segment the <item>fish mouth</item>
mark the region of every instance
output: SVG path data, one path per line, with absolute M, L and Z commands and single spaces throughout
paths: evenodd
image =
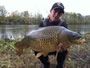
M 76 44 L 83 44 L 86 40 L 81 38 L 80 39 L 74 40 L 72 41 L 75 41 Z

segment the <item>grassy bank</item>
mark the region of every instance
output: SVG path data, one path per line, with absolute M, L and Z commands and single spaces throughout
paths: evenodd
M 4 39 L 6 40 L 0 40 L 0 68 L 40 68 L 41 64 L 41 62 L 37 59 L 36 59 L 34 54 L 32 50 L 29 49 L 25 50 L 24 51 L 23 55 L 22 55 L 19 57 L 16 53 L 14 45 L 15 42 L 19 40 L 18 39 L 12 40 Z M 83 36 L 87 37 L 86 38 L 86 43 L 85 43 L 81 46 L 75 46 L 70 48 L 69 50 L 71 54 L 71 56 L 68 56 L 65 63 L 65 68 L 89 68 L 90 66 L 90 35 L 88 34 Z M 56 61 L 55 60 L 54 56 L 49 56 L 50 61 L 53 67 L 50 68 L 55 68 Z

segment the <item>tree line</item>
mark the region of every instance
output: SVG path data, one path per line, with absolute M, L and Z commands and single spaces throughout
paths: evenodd
M 12 24 L 10 25 L 17 24 L 39 24 L 40 23 L 42 19 L 44 19 L 42 15 L 39 13 L 38 13 L 34 15 L 31 14 L 27 11 L 20 12 L 16 11 L 15 11 L 10 14 L 8 14 L 8 13 L 4 6 L 0 6 L 0 24 Z M 62 20 L 63 19 L 67 22 L 69 23 L 67 24 L 90 24 L 90 15 L 86 16 L 84 16 L 79 13 L 74 13 L 70 12 L 72 13 L 68 12 L 64 12 L 66 13 L 62 16 Z

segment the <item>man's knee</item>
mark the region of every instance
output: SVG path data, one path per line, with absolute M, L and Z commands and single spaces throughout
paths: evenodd
M 67 55 L 67 51 L 62 51 L 64 52 L 59 52 L 57 58 L 57 67 L 55 68 L 63 68 L 65 59 Z

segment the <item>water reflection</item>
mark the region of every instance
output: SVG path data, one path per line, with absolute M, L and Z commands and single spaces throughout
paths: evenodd
M 38 27 L 38 25 L 0 25 L 0 39 L 6 38 L 13 39 L 18 37 L 19 38 L 23 38 L 24 36 L 25 35 L 32 30 L 39 28 Z M 89 28 L 90 30 L 90 25 L 69 25 L 69 29 L 77 32 L 82 34 L 89 33 L 90 33 Z
M 79 25 L 69 25 L 69 29 L 79 33 L 81 34 L 85 34 L 90 33 L 90 29 L 89 31 L 90 27 L 90 24 L 81 24 Z
M 0 25 L 1 26 L 0 29 L 0 39 L 6 38 L 13 39 L 17 37 L 19 38 L 23 38 L 25 34 L 26 36 L 27 32 L 30 32 L 28 31 L 36 29 L 39 27 L 36 25 Z

